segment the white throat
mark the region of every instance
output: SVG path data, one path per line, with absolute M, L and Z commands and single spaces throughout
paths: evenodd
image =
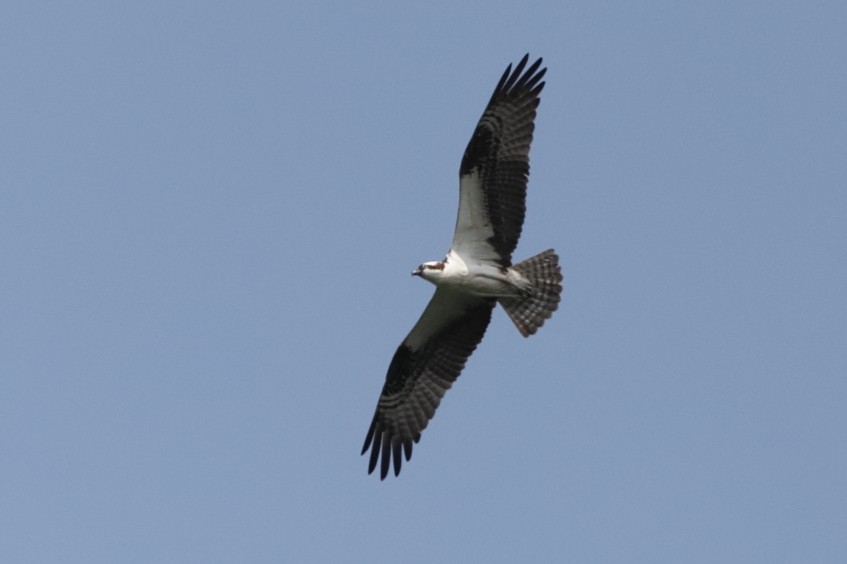
M 423 263 L 415 272 L 428 281 L 436 285 L 444 283 L 456 283 L 465 278 L 468 273 L 468 269 L 465 263 L 456 253 L 451 250 L 447 255 L 443 261 L 435 261 Z

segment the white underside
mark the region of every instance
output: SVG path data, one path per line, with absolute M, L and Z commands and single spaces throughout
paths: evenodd
M 445 265 L 443 270 L 427 270 L 422 273 L 422 277 L 440 287 L 447 287 L 466 294 L 481 297 L 490 297 L 497 298 L 518 296 L 531 284 L 520 273 L 510 268 L 504 271 L 499 265 L 492 264 L 486 261 L 466 261 L 452 249 L 446 256 L 444 261 Z
M 464 315 L 467 307 L 476 303 L 475 298 L 504 298 L 521 296 L 532 284 L 518 272 L 510 268 L 504 270 L 499 264 L 501 257 L 490 243 L 494 230 L 487 213 L 483 190 L 483 180 L 477 170 L 460 177 L 460 204 L 451 249 L 444 260 L 444 268 L 423 268 L 415 273 L 439 287 L 424 312 L 403 343 L 412 349 L 417 350 L 427 345 L 432 336 L 453 320 Z M 433 262 L 421 266 L 437 267 L 439 263 Z
M 421 277 L 435 284 L 438 288 L 418 322 L 403 343 L 415 351 L 426 345 L 432 336 L 453 320 L 462 316 L 469 305 L 469 297 L 504 298 L 521 295 L 522 291 L 530 286 L 530 282 L 519 273 L 510 268 L 505 271 L 497 265 L 480 261 L 465 261 L 452 249 L 445 258 L 443 270 L 433 269 L 425 269 L 420 272 Z
M 460 177 L 460 198 L 458 214 L 453 239 L 451 245 L 451 252 L 458 254 L 469 260 L 472 258 L 481 261 L 488 261 L 494 263 L 500 259 L 498 254 L 488 241 L 494 236 L 494 230 L 487 213 L 483 192 L 483 181 L 478 172 L 473 172 Z

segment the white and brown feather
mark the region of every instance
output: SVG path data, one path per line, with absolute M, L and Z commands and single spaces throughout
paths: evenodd
M 513 71 L 510 65 L 501 77 L 465 151 L 460 168 L 460 205 L 451 248 L 464 257 L 490 261 L 505 266 L 511 266 L 511 257 L 521 234 L 526 208 L 526 191 L 529 172 L 529 153 L 534 131 L 534 121 L 540 100 L 539 96 L 545 84 L 542 80 L 547 68 L 539 69 L 542 61 L 540 57 L 527 69 L 528 54 L 518 64 Z
M 490 320 L 495 300 L 478 298 L 439 287 L 418 322 L 397 350 L 391 362 L 375 413 L 362 450 L 363 455 L 370 447 L 369 473 L 374 471 L 381 456 L 380 475 L 383 480 L 388 474 L 392 458 L 395 475 L 399 474 L 402 461 L 401 452 L 408 461 L 411 456 L 413 443 L 417 441 L 438 407 L 443 396 L 459 376 L 467 360 L 482 339 Z

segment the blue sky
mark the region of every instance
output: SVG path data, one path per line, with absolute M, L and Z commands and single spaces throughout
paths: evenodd
M 847 562 L 847 103 L 847 8 L 838 2 L 468 3 L 32 3 L 6 3 L 0 12 L 0 495 L 0 560 L 7 562 Z M 528 51 L 549 67 L 537 121 L 525 228 L 516 259 L 556 247 L 566 275 L 562 307 L 539 334 L 525 341 L 499 310 L 485 338 L 397 479 L 369 477 L 359 452 L 392 354 L 431 296 L 433 287 L 408 275 L 413 267 L 447 252 L 456 213 L 458 161 L 501 71 Z

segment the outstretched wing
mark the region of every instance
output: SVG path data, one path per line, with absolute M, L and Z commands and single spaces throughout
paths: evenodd
M 490 320 L 495 301 L 461 294 L 439 287 L 418 322 L 397 350 L 391 362 L 375 413 L 362 450 L 362 455 L 371 447 L 369 473 L 373 472 L 381 455 L 380 475 L 382 480 L 387 476 L 392 458 L 395 476 L 399 474 L 402 462 L 401 449 L 407 461 L 411 458 L 413 442 L 418 442 L 421 434 L 434 414 L 443 396 L 460 374 L 467 360 L 482 339 Z
M 491 262 L 505 267 L 511 265 L 511 257 L 520 236 L 525 215 L 526 190 L 529 172 L 529 153 L 533 135 L 536 112 L 544 84 L 541 80 L 546 72 L 546 68 L 538 70 L 542 62 L 541 57 L 525 70 L 528 59 L 526 54 L 514 69 L 509 65 L 500 80 L 477 126 L 464 154 L 460 169 L 460 205 L 451 248 L 464 258 Z

